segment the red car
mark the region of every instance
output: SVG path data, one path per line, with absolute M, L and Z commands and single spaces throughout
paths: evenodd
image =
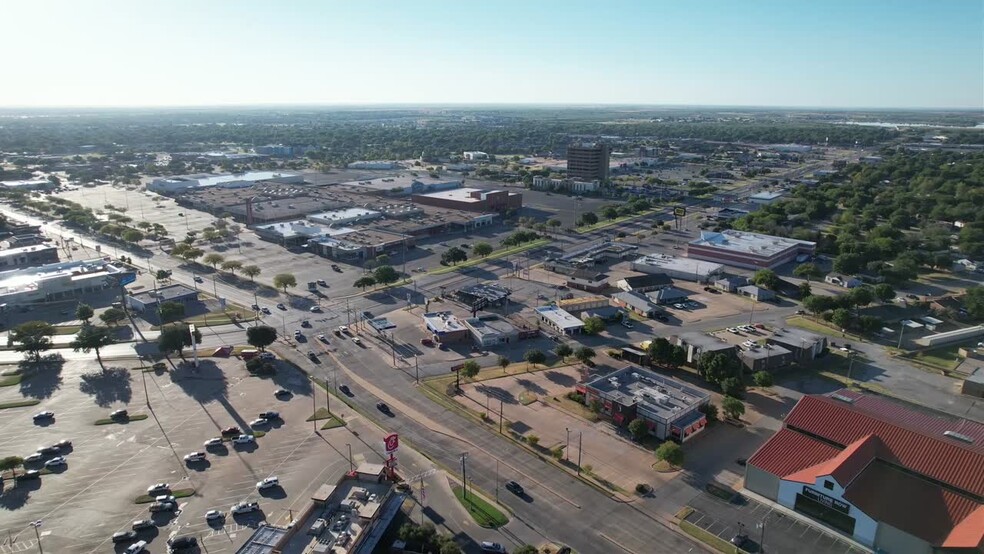
M 226 428 L 221 431 L 222 436 L 231 435 L 237 435 L 241 434 L 241 430 L 237 427 L 233 426 L 233 427 Z
M 428 347 L 433 347 L 434 345 L 434 341 L 428 338 L 424 338 L 420 340 L 421 344 Z

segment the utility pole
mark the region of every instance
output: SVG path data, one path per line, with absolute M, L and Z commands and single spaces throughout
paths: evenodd
M 499 499 L 499 461 L 496 457 L 496 465 L 495 484 L 495 488 L 496 502 L 498 505 Z
M 351 325 L 351 312 L 349 306 L 349 298 L 346 298 L 346 310 L 345 308 L 347 319 L 347 325 Z
M 41 543 L 40 535 L 38 529 L 42 525 L 43 521 L 39 519 L 30 523 L 31 526 L 33 526 L 36 534 L 37 541 L 39 554 L 43 554 L 43 551 Z
M 415 368 L 415 381 L 419 386 L 419 365 L 418 356 L 414 356 Z
M 354 469 L 354 464 L 352 452 L 352 448 L 350 443 L 346 443 L 346 445 L 348 449 L 348 456 L 350 467 L 350 472 L 355 470 Z
M 468 455 L 467 452 L 460 455 L 461 463 L 462 478 L 463 494 L 463 498 L 467 500 L 467 490 L 466 467 L 466 460 Z
M 149 395 L 147 387 L 146 378 L 146 374 L 145 370 L 141 367 L 141 373 L 145 395 L 146 406 L 150 407 Z
M 570 435 L 570 429 L 566 427 L 565 426 L 566 436 L 566 444 L 564 454 L 565 452 L 565 461 L 569 461 L 569 457 Z
M 499 424 L 499 433 L 502 434 L 503 430 L 503 401 L 500 397 L 500 403 Z
M 317 432 L 317 428 L 316 407 L 316 396 L 312 388 L 312 419 L 313 429 L 316 434 Z
M 579 431 L 578 442 L 578 449 L 577 472 L 578 477 L 581 472 L 581 463 L 582 445 L 583 431 Z
M 390 342 L 392 358 L 392 363 L 395 369 L 397 366 L 395 354 L 395 337 L 393 333 L 391 332 Z
M 764 543 L 764 538 L 766 525 L 766 521 L 764 518 L 758 525 L 760 531 L 759 552 L 765 552 Z

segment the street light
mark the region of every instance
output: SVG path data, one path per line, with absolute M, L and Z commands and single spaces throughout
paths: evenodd
M 565 426 L 566 436 L 565 458 L 566 459 L 564 460 L 569 462 L 569 458 L 570 436 L 570 429 L 566 427 Z
M 40 520 L 33 521 L 28 524 L 34 528 L 36 535 L 39 553 L 39 554 L 43 554 L 43 551 L 41 543 L 40 535 L 38 529 L 42 524 L 44 520 Z

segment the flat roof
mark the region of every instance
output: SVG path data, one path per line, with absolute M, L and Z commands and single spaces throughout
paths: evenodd
M 404 189 L 409 193 L 414 183 L 419 183 L 425 186 L 444 185 L 460 185 L 462 181 L 460 178 L 449 178 L 445 179 L 437 178 L 433 178 L 426 174 L 414 176 L 406 173 L 376 178 L 345 182 L 340 185 L 351 187 L 355 187 L 385 192 L 397 188 Z
M 705 247 L 752 255 L 770 257 L 781 253 L 793 248 L 806 247 L 814 248 L 817 243 L 788 238 L 735 230 L 726 230 L 719 232 L 701 231 L 701 237 L 687 243 L 692 246 Z
M 677 334 L 676 337 L 685 344 L 696 346 L 706 351 L 721 350 L 735 347 L 734 345 L 718 337 L 699 332 L 687 332 Z
M 0 258 L 18 255 L 25 253 L 52 250 L 57 250 L 57 246 L 46 244 L 37 244 L 28 246 L 11 248 L 0 250 Z
M 240 182 L 253 182 L 296 177 L 300 177 L 299 173 L 272 171 L 251 171 L 241 174 L 223 174 L 219 175 L 199 174 L 176 176 L 158 179 L 153 182 L 175 184 L 185 183 L 190 187 L 209 187 L 227 183 Z
M 569 329 L 578 328 L 583 326 L 583 321 L 561 308 L 556 306 L 542 306 L 534 308 L 538 315 L 542 316 L 561 329 Z
M 749 199 L 764 200 L 773 200 L 781 197 L 786 194 L 782 191 L 763 191 L 749 196 Z
M 740 354 L 741 357 L 753 359 L 760 359 L 783 355 L 792 353 L 790 350 L 781 346 L 767 343 L 767 344 L 746 349 L 742 347 Z
M 60 262 L 29 268 L 0 272 L 0 295 L 14 293 L 25 290 L 37 290 L 44 281 L 52 279 L 67 278 L 74 280 L 88 279 L 120 273 L 122 270 L 111 264 L 107 257 L 94 259 Z
M 778 332 L 774 332 L 769 339 L 782 344 L 795 346 L 796 348 L 810 347 L 815 344 L 824 342 L 826 337 L 797 328 L 793 327 L 791 328 L 781 328 Z
M 506 320 L 494 314 L 465 319 L 465 323 L 472 331 L 480 336 L 484 336 L 500 334 L 510 334 L 517 331 L 516 327 Z
M 198 291 L 182 284 L 172 284 L 167 286 L 158 288 L 156 290 L 152 289 L 142 291 L 129 295 L 133 298 L 145 303 L 160 302 L 164 302 L 189 295 L 197 295 Z
M 459 188 L 455 189 L 428 193 L 418 195 L 431 198 L 438 198 L 468 203 L 477 203 L 484 199 L 480 196 L 476 198 L 470 195 L 475 192 L 483 193 L 495 191 L 485 191 L 481 189 L 473 188 Z
M 305 219 L 294 220 L 274 223 L 266 223 L 252 226 L 253 230 L 258 230 L 277 235 L 285 239 L 290 239 L 298 237 L 306 237 L 311 238 L 323 236 L 330 236 L 339 235 L 354 231 L 355 230 L 347 227 L 343 228 L 332 228 L 312 223 Z
M 633 264 L 654 267 L 669 271 L 705 276 L 721 271 L 724 265 L 718 263 L 657 253 L 651 253 L 638 258 L 632 262 Z
M 453 332 L 466 330 L 466 328 L 460 319 L 449 311 L 433 312 L 423 314 L 424 323 L 430 328 L 438 332 Z
M 317 219 L 326 220 L 329 222 L 333 221 L 348 220 L 359 218 L 373 217 L 382 215 L 380 212 L 367 209 L 366 208 L 349 208 L 309 214 L 306 219 L 313 221 Z
M 605 397 L 627 406 L 636 405 L 647 412 L 667 421 L 709 401 L 709 394 L 681 382 L 635 366 L 627 366 L 621 369 L 587 383 L 588 387 L 598 391 Z
M 28 179 L 24 180 L 14 180 L 0 181 L 0 186 L 12 188 L 23 187 L 29 187 L 53 185 L 54 184 L 45 179 Z
M 289 529 L 273 526 L 262 522 L 246 543 L 236 550 L 236 554 L 271 554 L 276 545 L 287 533 Z
M 486 299 L 490 301 L 498 301 L 507 298 L 511 295 L 511 290 L 503 286 L 492 283 L 480 283 L 461 288 L 456 292 L 464 294 Z

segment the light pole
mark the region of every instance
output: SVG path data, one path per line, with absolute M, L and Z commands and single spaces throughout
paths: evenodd
M 468 454 L 467 452 L 460 454 L 462 477 L 463 499 L 467 499 L 466 461 Z
M 565 457 L 565 461 L 569 461 L 570 434 L 570 429 L 566 427 L 565 426 L 566 436 Z
M 579 430 L 578 441 L 578 449 L 577 472 L 578 477 L 581 472 L 581 463 L 582 445 L 583 431 Z
M 851 379 L 851 374 L 855 357 L 855 354 L 853 350 L 848 353 L 849 362 L 849 366 L 847 374 L 847 378 L 849 382 Z
M 757 526 L 760 530 L 759 552 L 765 552 L 764 543 L 764 538 L 766 526 L 766 519 L 763 519 Z
M 142 366 L 141 369 L 140 368 L 143 384 L 143 389 L 144 387 L 146 406 L 150 407 L 149 395 L 146 382 L 146 373 Z
M 40 535 L 38 529 L 42 524 L 44 520 L 40 520 L 33 521 L 29 524 L 34 528 L 36 535 L 39 553 L 39 554 L 43 554 L 43 549 L 41 543 Z
M 352 448 L 350 443 L 346 443 L 346 445 L 348 449 L 348 455 L 350 466 L 350 472 L 355 470 L 354 469 L 354 465 L 352 453 Z
M 903 333 L 905 328 L 905 324 L 902 322 L 900 322 L 900 330 L 899 339 L 897 347 L 898 349 L 902 349 L 901 348 L 903 337 Z

